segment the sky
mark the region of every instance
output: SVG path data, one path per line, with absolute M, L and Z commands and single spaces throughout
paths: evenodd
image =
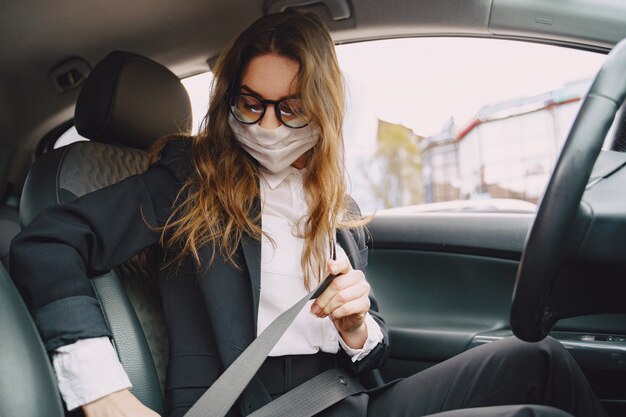
M 604 61 L 605 55 L 565 48 L 529 43 L 489 39 L 453 38 L 411 38 L 350 44 L 337 47 L 338 59 L 345 74 L 356 82 L 358 89 L 365 88 L 368 103 L 379 117 L 387 121 L 403 124 L 422 136 L 436 133 L 452 115 L 458 124 L 464 124 L 476 114 L 482 105 L 510 99 L 539 94 L 562 87 L 565 83 L 592 77 Z

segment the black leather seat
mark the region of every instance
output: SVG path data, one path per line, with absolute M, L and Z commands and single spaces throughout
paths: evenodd
M 43 345 L 28 311 L 4 266 L 0 263 L 0 417 L 63 417 L 63 411 L 53 372 Z
M 0 259 L 5 266 L 7 266 L 10 243 L 15 236 L 19 233 L 20 229 L 18 218 L 18 210 L 14 207 L 3 205 L 5 206 L 0 206 Z
M 148 165 L 148 155 L 146 151 L 155 140 L 164 135 L 189 132 L 191 124 L 191 108 L 188 96 L 179 79 L 166 68 L 146 58 L 126 52 L 113 52 L 95 67 L 81 90 L 75 111 L 75 124 L 79 133 L 92 141 L 75 143 L 47 153 L 35 162 L 26 181 L 20 206 L 20 222 L 24 227 L 45 207 L 69 202 L 87 193 L 115 183 L 129 176 L 144 171 Z M 167 360 L 167 339 L 152 267 L 147 251 L 112 271 L 91 281 L 113 335 L 116 349 L 133 385 L 132 391 L 143 403 L 159 413 L 163 411 L 163 390 Z

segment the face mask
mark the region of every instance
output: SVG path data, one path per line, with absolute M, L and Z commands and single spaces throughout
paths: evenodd
M 319 138 L 319 132 L 310 125 L 295 130 L 282 125 L 274 129 L 266 129 L 257 124 L 245 124 L 238 121 L 230 114 L 229 123 L 236 139 L 247 153 L 254 158 L 271 173 L 278 173 L 287 168 L 302 155 L 316 144 Z

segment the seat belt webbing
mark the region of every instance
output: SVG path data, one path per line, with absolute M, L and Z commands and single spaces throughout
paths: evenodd
M 295 413 L 300 417 L 311 417 L 349 396 L 364 391 L 364 388 L 357 379 L 336 368 L 332 368 L 318 375 L 286 393 L 252 413 L 247 417 L 294 417 Z
M 272 349 L 289 326 L 308 301 L 318 297 L 328 286 L 337 275 L 329 275 L 321 284 L 273 321 L 224 372 L 218 379 L 187 412 L 183 417 L 224 417 L 261 366 Z M 343 375 L 336 375 L 337 381 L 341 377 L 350 382 L 346 386 L 354 387 L 355 381 Z M 309 384 L 305 383 L 282 396 L 291 399 L 290 392 Z M 342 399 L 359 391 L 355 391 L 342 397 L 335 401 L 326 405 L 327 407 Z M 309 381 L 314 384 L 314 380 L 326 374 L 330 375 L 328 371 Z M 326 392 L 322 395 L 330 399 L 330 393 Z M 333 384 L 334 388 L 328 391 L 333 391 L 337 388 L 337 384 Z M 318 385 L 313 385 L 319 390 Z M 338 394 L 342 391 L 337 389 Z

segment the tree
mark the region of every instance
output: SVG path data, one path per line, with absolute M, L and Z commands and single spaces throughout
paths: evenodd
M 363 167 L 363 173 L 369 184 L 378 207 L 387 208 L 418 204 L 423 202 L 422 159 L 419 144 L 421 137 L 417 135 L 410 129 L 399 124 L 393 124 L 385 121 L 379 120 L 377 141 L 378 145 L 370 167 Z

